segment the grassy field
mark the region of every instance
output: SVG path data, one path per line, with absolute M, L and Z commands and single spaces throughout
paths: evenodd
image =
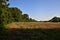
M 16 22 L 14 23 L 9 24 L 5 25 L 8 27 L 5 28 L 30 28 L 28 29 L 32 28 L 31 29 L 37 28 L 48 29 L 60 28 L 60 22 Z
M 51 22 L 17 22 L 9 24 L 5 25 L 8 27 L 5 27 L 10 29 L 6 29 L 0 30 L 0 40 L 60 40 L 60 22 L 53 22 L 55 23 Z

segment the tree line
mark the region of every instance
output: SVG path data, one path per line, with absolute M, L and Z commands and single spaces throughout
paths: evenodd
M 55 17 L 57 16 L 53 17 L 53 18 L 48 21 L 50 22 L 60 22 L 60 17 Z
M 9 0 L 0 0 L 0 26 L 5 25 L 9 23 L 16 22 L 31 22 L 35 21 L 33 22 L 37 21 L 31 18 L 30 19 L 28 14 L 22 14 L 22 11 L 16 7 L 9 7 L 10 3 L 9 5 Z
M 57 16 L 54 17 L 47 21 L 39 21 L 42 22 L 60 22 L 60 17 L 55 17 Z

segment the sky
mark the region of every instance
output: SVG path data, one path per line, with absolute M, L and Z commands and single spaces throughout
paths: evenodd
M 39 21 L 44 21 L 49 20 L 55 16 L 56 16 L 60 17 L 60 0 L 10 0 L 9 3 L 10 3 L 10 7 L 16 7 L 20 9 L 23 13 L 24 14 L 28 14 L 30 18 L 32 18 Z

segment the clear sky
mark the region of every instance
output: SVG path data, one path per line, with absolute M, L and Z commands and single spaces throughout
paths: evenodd
M 20 9 L 21 10 L 23 11 L 21 12 L 28 14 L 30 18 L 31 18 L 42 21 L 44 20 L 48 20 L 55 16 L 60 16 L 60 0 L 10 0 L 10 7 L 16 7 Z

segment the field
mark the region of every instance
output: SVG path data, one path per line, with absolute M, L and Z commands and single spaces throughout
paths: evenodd
M 46 29 L 51 29 L 60 28 L 60 22 L 17 22 L 9 24 L 5 25 L 8 27 L 5 28 L 30 28 L 28 29 L 32 28 L 31 29 L 37 28 Z
M 60 22 L 55 23 L 57 22 L 53 23 L 54 22 L 16 22 L 14 23 L 9 24 L 5 25 L 8 27 L 5 27 L 9 29 L 6 29 L 0 30 L 0 40 L 60 40 Z

